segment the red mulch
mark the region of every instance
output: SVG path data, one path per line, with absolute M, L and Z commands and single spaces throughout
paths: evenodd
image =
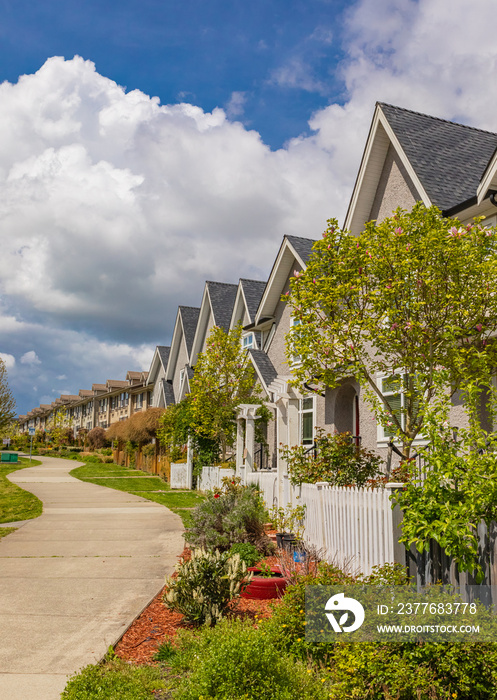
M 153 657 L 161 643 L 167 640 L 173 640 L 180 628 L 193 628 L 190 624 L 183 622 L 183 615 L 167 609 L 162 600 L 164 589 L 162 589 L 138 618 L 132 624 L 116 647 L 115 652 L 118 657 L 135 664 L 147 664 L 154 663 Z M 240 598 L 236 602 L 232 613 L 234 617 L 252 619 L 256 625 L 256 615 L 260 618 L 268 618 L 271 614 L 270 604 L 276 601 L 245 599 Z M 275 557 L 268 557 L 265 561 L 271 566 L 278 561 Z M 189 552 L 186 548 L 182 556 L 188 556 Z

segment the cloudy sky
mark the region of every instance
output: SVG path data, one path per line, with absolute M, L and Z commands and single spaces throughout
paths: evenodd
M 29 0 L 3 0 L 0 4 L 0 353 L 6 362 L 19 413 L 108 378 L 123 379 L 127 370 L 148 369 L 154 346 L 169 343 L 178 304 L 199 305 L 205 279 L 236 282 L 240 276 L 265 280 L 284 233 L 319 238 L 329 216 L 343 219 L 377 99 L 497 132 L 496 45 L 491 19 L 495 14 L 493 0 L 253 0 L 249 3 L 238 0 L 120 0 L 47 0 L 36 5 Z

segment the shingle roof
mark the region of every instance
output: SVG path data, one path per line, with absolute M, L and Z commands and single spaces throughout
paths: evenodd
M 227 332 L 229 328 L 238 286 L 233 284 L 206 281 L 215 323 Z
M 240 279 L 240 283 L 242 284 L 243 291 L 247 306 L 247 308 L 250 318 L 250 322 L 254 321 L 258 307 L 266 286 L 266 282 L 244 279 Z
M 198 319 L 201 308 L 185 306 L 180 306 L 179 309 L 182 321 L 184 334 L 188 355 L 190 355 L 197 326 Z
M 295 251 L 306 265 L 312 252 L 312 248 L 316 240 L 292 236 L 286 235 L 285 237 L 291 244 Z
M 105 384 L 94 383 L 93 385 L 92 383 L 92 390 L 94 391 L 105 390 L 106 392 L 107 388 L 107 385 Z
M 172 383 L 170 383 L 164 379 L 162 381 L 166 407 L 172 404 L 175 404 L 175 398 Z
M 477 187 L 489 161 L 497 147 L 497 134 L 433 117 L 383 103 L 379 104 L 404 151 L 432 202 L 444 212 L 476 196 Z
M 257 368 L 258 372 L 262 378 L 267 388 L 277 376 L 277 372 L 268 356 L 262 350 L 250 349 L 249 352 Z
M 157 350 L 159 355 L 159 357 L 163 366 L 164 370 L 166 369 L 169 357 L 170 351 L 170 347 L 168 346 L 157 346 Z M 148 377 L 148 373 L 147 371 L 147 375 Z

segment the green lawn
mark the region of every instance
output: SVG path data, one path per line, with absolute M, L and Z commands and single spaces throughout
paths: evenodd
M 6 523 L 35 518 L 42 514 L 42 503 L 36 496 L 14 484 L 6 478 L 8 474 L 20 469 L 36 466 L 42 463 L 37 460 L 30 461 L 26 458 L 20 458 L 19 464 L 7 463 L 0 463 L 0 523 Z
M 185 526 L 189 526 L 191 510 L 205 498 L 194 491 L 173 491 L 167 483 L 158 476 L 149 475 L 145 472 L 112 464 L 107 465 L 94 463 L 88 463 L 84 466 L 75 468 L 69 474 L 83 481 L 88 482 L 122 491 L 145 498 L 165 506 L 181 517 Z
M 0 539 L 13 532 L 18 528 L 14 527 L 2 527 L 4 526 L 0 527 Z

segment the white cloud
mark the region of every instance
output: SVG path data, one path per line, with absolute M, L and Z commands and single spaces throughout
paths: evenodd
M 68 379 L 67 378 L 67 376 L 65 374 L 61 374 L 56 376 L 56 379 L 60 381 Z
M 264 277 L 283 234 L 319 235 L 325 225 L 334 183 L 327 153 L 315 147 L 311 162 L 300 144 L 272 153 L 256 133 L 229 121 L 221 108 L 208 113 L 189 103 L 166 106 L 136 90 L 128 93 L 96 72 L 91 62 L 75 59 L 50 58 L 36 74 L 23 76 L 17 84 L 0 84 L 0 241 L 5 263 L 0 271 L 0 289 L 8 296 L 19 317 L 105 333 L 110 338 L 135 342 L 141 337 L 151 338 L 160 323 L 160 334 L 168 332 L 178 303 L 197 304 L 205 278 L 235 281 L 239 275 Z M 242 109 L 242 94 L 232 97 L 233 106 Z
M 57 376 L 67 375 L 71 393 L 108 378 L 121 378 L 128 369 L 146 369 L 155 345 L 168 341 L 178 303 L 198 305 L 205 278 L 236 282 L 239 276 L 265 278 L 284 234 L 319 237 L 330 215 L 343 220 L 377 99 L 497 131 L 497 93 L 492 88 L 497 62 L 494 37 L 487 24 L 494 8 L 491 0 L 379 0 L 362 0 L 348 11 L 341 32 L 318 31 L 272 77 L 282 85 L 327 93 L 326 80 L 313 69 L 312 51 L 341 39 L 345 56 L 339 65 L 328 66 L 343 83 L 343 100 L 315 113 L 310 120 L 312 135 L 295 138 L 273 153 L 256 133 L 229 119 L 221 108 L 209 113 L 187 103 L 166 106 L 136 90 L 129 93 L 96 72 L 92 62 L 52 58 L 34 75 L 23 76 L 17 84 L 0 84 L 0 241 L 4 263 L 0 269 L 0 289 L 5 303 L 0 319 L 3 346 L 11 358 L 25 356 L 34 345 L 43 361 L 43 376 L 38 365 L 13 365 L 9 378 L 27 393 L 35 381 L 41 395 L 50 395 Z M 242 94 L 234 92 L 228 109 L 243 110 Z
M 226 114 L 230 119 L 238 117 L 243 115 L 247 98 L 246 93 L 241 91 L 234 91 L 231 95 L 230 99 L 226 106 Z
M 42 363 L 34 350 L 32 350 L 23 354 L 23 355 L 20 360 L 21 364 L 30 365 L 38 365 Z
M 14 367 L 16 363 L 15 357 L 9 353 L 5 353 L 1 352 L 0 355 L 0 359 L 4 362 L 5 366 L 8 370 Z

